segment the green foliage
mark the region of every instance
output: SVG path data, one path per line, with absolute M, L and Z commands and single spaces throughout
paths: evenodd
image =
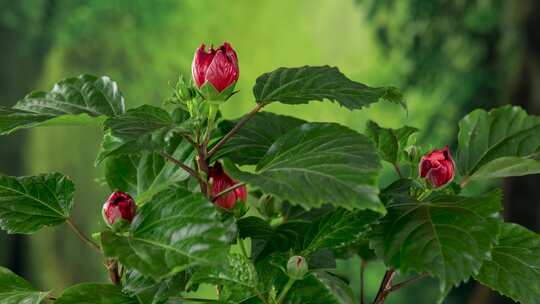
M 496 191 L 486 195 L 475 197 L 466 197 L 443 195 L 430 197 L 424 201 L 418 201 L 412 198 L 406 200 L 398 199 L 393 199 L 386 205 L 388 213 L 374 229 L 371 244 L 379 258 L 383 259 L 388 266 L 397 268 L 404 273 L 414 272 L 419 274 L 426 273 L 439 279 L 441 291 L 447 291 L 453 286 L 465 280 L 479 271 L 483 261 L 491 258 L 491 251 L 497 239 L 499 228 L 498 212 L 501 208 L 501 197 L 500 192 Z
M 86 283 L 76 285 L 66 289 L 63 294 L 54 302 L 60 304 L 116 304 L 120 303 L 125 304 L 139 304 L 138 299 L 127 296 L 123 293 L 120 287 L 108 284 Z
M 18 129 L 27 128 L 43 125 L 78 124 L 92 122 L 91 117 L 114 116 L 123 113 L 125 109 L 124 99 L 115 82 L 105 76 L 99 78 L 91 75 L 82 75 L 78 77 L 65 79 L 57 83 L 50 92 L 33 92 L 14 105 L 12 109 L 0 109 L 0 134 L 8 134 Z
M 304 280 L 295 282 L 295 283 L 289 292 L 283 303 L 294 304 L 308 303 L 319 304 L 351 304 L 356 303 L 351 290 L 347 283 L 330 273 L 323 271 L 315 271 Z
M 261 112 L 256 115 L 224 144 L 215 157 L 216 158 L 225 157 L 240 165 L 255 165 L 262 159 L 270 147 L 277 139 L 291 130 L 305 123 L 305 121 L 300 119 L 288 116 L 274 114 L 269 112 Z M 223 121 L 220 126 L 223 134 L 228 133 L 239 120 L 234 121 Z
M 209 266 L 201 268 L 191 276 L 190 284 L 207 283 L 222 286 L 222 290 L 221 299 L 227 303 L 239 303 L 254 297 L 258 291 L 258 281 L 256 272 L 254 267 L 246 257 L 240 254 L 230 254 L 226 263 L 215 266 Z
M 538 160 L 540 151 L 540 139 L 537 135 L 540 130 L 540 118 L 536 116 L 531 116 L 519 107 L 506 106 L 488 112 L 481 110 L 475 110 L 460 121 L 458 160 L 458 166 L 463 175 L 473 179 L 491 178 L 513 176 L 520 176 L 530 174 L 540 173 L 540 164 Z
M 375 143 L 382 159 L 396 165 L 400 158 L 400 156 L 406 145 L 410 136 L 419 131 L 416 128 L 407 126 L 402 127 L 398 129 L 382 128 L 373 121 L 369 121 L 366 128 L 366 133 Z
M 116 137 L 126 140 L 133 140 L 156 131 L 164 129 L 172 129 L 174 126 L 172 118 L 168 112 L 161 108 L 148 105 L 142 105 L 140 107 L 128 110 L 126 113 L 113 117 L 107 119 L 104 124 L 106 128 L 111 129 L 111 134 Z
M 265 103 L 276 101 L 287 104 L 298 104 L 307 103 L 314 100 L 322 101 L 325 99 L 336 102 L 345 107 L 351 110 L 360 109 L 376 102 L 383 100 L 399 104 L 406 108 L 402 95 L 396 88 L 388 87 L 373 88 L 361 83 L 350 80 L 335 67 L 323 66 L 316 67 L 312 66 L 304 66 L 296 68 L 279 68 L 269 73 L 264 74 L 257 78 L 253 92 L 258 103 Z
M 380 216 L 380 214 L 368 210 L 351 212 L 343 209 L 337 209 L 337 210 L 329 212 L 318 219 L 311 224 L 304 238 L 304 246 L 303 254 L 308 255 L 322 249 L 335 249 L 347 246 L 355 242 L 369 230 L 370 225 L 374 223 Z
M 287 116 L 256 112 L 271 101 L 293 104 L 328 99 L 351 109 L 359 109 L 379 100 L 387 100 L 404 105 L 401 95 L 392 88 L 371 88 L 348 79 L 335 68 L 323 67 L 281 68 L 258 78 L 254 91 L 258 106 L 241 120 L 222 121 L 216 131 L 218 103 L 190 93 L 171 111 L 147 104 L 124 112 L 123 100 L 115 83 L 104 77 L 83 76 L 62 81 L 50 93 L 33 93 L 11 109 L 0 110 L 0 125 L 6 134 L 18 128 L 71 119 L 73 115 L 83 114 L 89 117 L 105 117 L 103 142 L 96 161 L 105 161 L 105 179 L 111 189 L 131 193 L 137 202 L 136 218 L 127 217 L 121 201 L 110 202 L 108 211 L 117 212 L 126 226 L 95 235 L 101 246 L 96 245 L 106 259 L 112 281 L 121 285 L 83 284 L 70 287 L 58 298 L 57 303 L 140 303 L 163 304 L 180 299 L 203 284 L 216 285 L 220 303 L 355 303 L 349 283 L 334 272 L 336 259 L 356 255 L 384 261 L 387 267 L 405 274 L 414 273 L 431 276 L 440 281 L 440 300 L 456 285 L 473 277 L 504 294 L 521 301 L 535 302 L 540 290 L 526 282 L 538 281 L 538 235 L 519 226 L 501 223 L 501 193 L 497 190 L 481 195 L 461 196 L 457 183 L 445 188 L 431 189 L 419 178 L 400 178 L 381 192 L 377 181 L 381 168 L 380 158 L 394 164 L 398 172 L 401 161 L 416 167 L 419 153 L 410 158 L 411 135 L 419 130 L 406 126 L 397 129 L 383 128 L 370 120 L 365 135 L 335 123 L 313 123 Z M 466 116 L 460 125 L 458 164 L 466 179 L 523 175 L 538 172 L 538 119 L 517 108 L 505 107 L 488 112 L 476 111 Z M 67 220 L 73 203 L 74 185 L 65 175 L 54 173 L 27 177 L 0 176 L 0 227 L 11 233 L 32 233 L 43 227 L 61 224 Z M 39 303 L 48 294 L 36 290 L 7 270 L 0 268 L 0 300 Z M 258 202 L 246 201 L 244 183 L 252 190 Z M 223 196 L 237 204 L 227 209 L 218 203 Z M 244 216 L 254 204 L 263 216 Z M 87 243 L 92 242 L 72 225 L 78 237 Z M 215 186 L 233 185 L 225 194 Z M 236 239 L 241 254 L 230 250 Z M 220 160 L 224 165 L 223 173 L 213 162 Z M 244 245 L 244 239 L 251 239 L 250 253 Z M 237 165 L 256 165 L 252 168 L 239 169 Z M 21 120 L 29 115 L 35 120 Z
M 379 201 L 376 178 L 381 166 L 373 144 L 364 136 L 337 124 L 323 123 L 309 123 L 296 128 L 288 132 L 277 140 L 268 150 L 266 154 L 257 165 L 256 174 L 239 171 L 233 165 L 226 166 L 227 171 L 235 178 L 260 188 L 265 192 L 308 209 L 320 206 L 326 202 L 338 207 L 368 209 L 384 213 L 384 208 Z
M 107 159 L 105 170 L 105 177 L 108 184 L 112 190 L 117 189 L 122 189 L 136 197 L 139 204 L 144 203 L 155 194 L 168 187 L 185 181 L 189 178 L 189 174 L 183 170 L 179 170 L 177 165 L 164 159 L 158 152 L 148 152 L 134 151 L 131 153 L 125 154 Z M 178 141 L 171 140 L 166 150 L 173 158 L 183 161 L 187 166 L 193 161 L 195 152 L 192 146 L 187 142 L 182 140 Z
M 29 304 L 39 304 L 46 298 L 49 293 L 47 292 L 42 292 L 37 290 L 33 287 L 25 280 L 21 278 L 6 268 L 0 267 L 0 303 L 5 304 L 18 304 L 22 303 Z
M 111 258 L 116 258 L 123 264 L 157 280 L 197 265 L 219 264 L 226 260 L 229 239 L 228 235 L 236 229 L 234 225 L 227 226 L 219 221 L 216 209 L 201 194 L 194 194 L 184 189 L 171 187 L 155 195 L 149 202 L 139 209 L 127 235 L 117 235 L 110 231 L 102 233 L 101 239 L 105 255 Z
M 540 236 L 536 233 L 516 224 L 508 223 L 503 223 L 501 227 L 501 233 L 499 241 L 492 251 L 492 259 L 484 262 L 479 273 L 475 275 L 475 279 L 506 296 L 523 303 L 540 303 L 540 267 Z
M 157 282 L 150 277 L 146 276 L 135 270 L 128 270 L 125 275 L 123 285 L 122 292 L 132 297 L 137 296 L 143 303 L 154 304 L 161 304 L 166 302 L 171 297 L 179 295 L 184 289 L 186 281 L 186 273 L 182 272 L 172 276 L 168 277 Z
M 28 234 L 33 233 L 44 227 L 58 225 L 64 223 L 69 216 L 73 203 L 73 196 L 75 189 L 73 182 L 65 176 L 59 173 L 54 173 L 20 178 L 7 176 L 0 176 L 0 227 L 10 233 L 21 233 Z

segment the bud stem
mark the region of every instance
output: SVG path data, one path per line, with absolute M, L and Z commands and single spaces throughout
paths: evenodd
M 469 183 L 470 179 L 470 177 L 468 176 L 466 176 L 461 180 L 460 185 L 461 188 L 465 188 L 468 183 Z
M 386 298 L 390 292 L 392 287 L 392 280 L 395 274 L 395 270 L 391 269 L 386 271 L 384 276 L 373 304 L 383 304 Z
M 291 278 L 290 277 L 288 281 L 280 293 L 277 299 L 277 304 L 281 304 L 285 298 L 285 297 L 290 289 L 292 287 L 296 280 Z
M 218 198 L 232 191 L 245 185 L 247 184 L 243 182 L 240 182 L 218 193 L 212 197 L 212 201 L 214 201 Z
M 197 172 L 190 167 L 186 165 L 182 162 L 174 158 L 174 157 L 163 151 L 162 152 L 161 150 L 160 155 L 166 159 L 174 163 L 180 167 L 193 177 L 198 181 L 201 187 L 201 189 L 206 189 L 206 183 L 200 176 Z
M 88 245 L 96 250 L 101 253 L 101 248 L 94 242 L 85 236 L 84 235 L 80 230 L 74 223 L 71 219 L 67 219 L 66 222 L 79 239 Z
M 256 107 L 244 116 L 226 135 L 211 149 L 207 155 L 207 159 L 210 159 L 230 138 L 231 137 L 250 119 L 263 108 L 266 104 L 267 103 L 260 102 L 262 103 L 258 103 Z

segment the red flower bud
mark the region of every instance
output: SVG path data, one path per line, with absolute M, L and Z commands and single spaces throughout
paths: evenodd
M 426 178 L 433 188 L 438 188 L 443 186 L 447 184 L 452 181 L 455 175 L 455 164 L 450 153 L 448 146 L 443 149 L 439 150 L 435 150 L 428 154 L 422 157 L 419 164 L 419 174 L 422 178 Z
M 239 77 L 239 72 L 238 61 L 236 53 L 229 43 L 226 42 L 216 50 L 212 46 L 207 53 L 204 43 L 196 50 L 193 60 L 192 67 L 192 73 L 194 81 L 199 88 L 204 85 L 208 80 L 218 92 L 221 92 L 228 87 L 236 82 Z
M 216 162 L 214 166 L 209 170 L 209 175 L 212 179 L 212 195 L 214 196 L 223 191 L 237 184 L 238 182 L 234 180 L 225 173 L 220 163 Z M 237 188 L 233 190 L 226 194 L 220 196 L 215 199 L 214 203 L 223 208 L 228 209 L 232 209 L 235 205 L 238 200 L 245 203 L 247 199 L 247 191 L 245 185 Z
M 130 195 L 123 192 L 117 191 L 112 193 L 103 206 L 102 214 L 105 220 L 109 225 L 113 225 L 120 219 L 127 220 L 125 221 L 131 222 L 135 216 L 136 210 L 136 206 L 134 201 Z

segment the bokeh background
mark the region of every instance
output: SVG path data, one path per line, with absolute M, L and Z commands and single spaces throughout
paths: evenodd
M 320 65 L 327 64 L 337 66 L 349 77 L 373 86 L 393 85 L 403 90 L 409 105 L 408 113 L 391 104 L 379 104 L 364 110 L 352 112 L 330 103 L 314 103 L 303 106 L 270 105 L 266 110 L 317 121 L 336 121 L 363 132 L 367 118 L 389 127 L 397 127 L 404 123 L 423 129 L 418 139 L 423 144 L 456 146 L 457 120 L 472 109 L 493 107 L 508 103 L 519 104 L 531 113 L 540 114 L 540 2 L 536 0 L 237 0 L 224 1 L 212 0 L 153 1 L 131 0 L 0 0 L 0 105 L 9 107 L 31 90 L 47 90 L 60 79 L 85 73 L 110 76 L 119 83 L 129 109 L 145 103 L 159 105 L 171 94 L 170 85 L 181 74 L 189 76 L 193 52 L 201 43 L 214 44 L 229 41 L 238 52 L 241 74 L 238 94 L 224 106 L 223 113 L 226 118 L 236 118 L 254 107 L 251 89 L 257 76 L 281 66 Z M 43 128 L 19 132 L 7 137 L 0 137 L 0 172 L 9 175 L 24 175 L 58 171 L 69 174 L 78 185 L 73 217 L 87 234 L 103 229 L 99 210 L 109 191 L 101 181 L 104 168 L 92 166 L 99 145 L 101 130 L 96 127 Z M 42 289 L 59 292 L 67 286 L 84 281 L 106 281 L 101 258 L 88 249 L 64 226 L 46 229 L 32 236 L 6 235 L 0 231 L 0 265 L 10 268 Z M 540 177 L 531 177 L 505 180 L 505 218 L 540 232 Z M 446 303 L 513 303 L 469 281 L 452 292 Z M 435 281 L 426 280 L 392 294 L 387 303 L 433 303 L 437 290 Z M 355 292 L 359 293 L 359 259 L 338 262 L 340 273 L 350 279 Z M 369 263 L 367 269 L 367 293 L 370 298 L 374 295 L 384 271 L 382 264 Z M 381 178 L 381 184 L 387 183 L 393 173 L 389 169 Z M 476 184 L 473 189 L 483 189 L 494 185 Z

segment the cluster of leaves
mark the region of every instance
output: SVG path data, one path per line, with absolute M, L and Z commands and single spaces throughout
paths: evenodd
M 169 109 L 146 105 L 126 111 L 123 97 L 115 82 L 107 77 L 82 76 L 61 81 L 49 92 L 32 93 L 11 108 L 0 108 L 0 134 L 8 134 L 18 129 L 47 125 L 103 123 L 104 137 L 96 162 L 105 164 L 105 178 L 111 189 L 120 189 L 131 194 L 138 204 L 137 215 L 126 232 L 103 231 L 98 239 L 100 249 L 106 258 L 120 264 L 123 271 L 119 284 L 82 284 L 71 287 L 57 298 L 38 290 L 8 270 L 0 267 L 0 303 L 39 303 L 48 299 L 60 303 L 182 303 L 186 293 L 197 289 L 200 284 L 216 284 L 220 303 L 356 303 L 348 282 L 334 272 L 336 258 L 346 258 L 344 252 L 384 261 L 389 270 L 430 276 L 439 280 L 441 301 L 452 287 L 472 278 L 522 303 L 540 303 L 540 236 L 517 225 L 503 222 L 500 217 L 502 193 L 497 190 L 477 196 L 460 196 L 460 190 L 472 180 L 540 173 L 540 117 L 530 116 L 519 108 L 508 106 L 490 111 L 476 110 L 461 120 L 456 163 L 460 173 L 460 182 L 438 191 L 428 188 L 415 176 L 421 149 L 414 142 L 415 128 L 407 126 L 394 130 L 369 122 L 365 135 L 335 123 L 311 123 L 297 118 L 257 111 L 272 102 L 292 104 L 329 100 L 354 111 L 383 100 L 406 106 L 402 97 L 393 87 L 374 88 L 348 79 L 334 67 L 305 67 L 281 68 L 258 77 L 253 90 L 258 109 L 240 120 L 222 120 L 211 137 L 206 166 L 219 159 L 228 174 L 249 186 L 251 192 L 248 215 L 236 216 L 215 206 L 186 167 L 200 172 L 201 146 L 197 145 L 206 122 L 178 104 Z M 58 173 L 24 177 L 0 176 L 0 227 L 10 233 L 32 234 L 44 227 L 69 223 L 75 186 L 67 176 Z M 299 254 L 309 261 L 309 273 L 302 279 L 291 282 L 285 269 L 288 258 Z M 400 178 L 382 190 L 377 183 L 383 160 L 397 167 Z M 249 253 L 243 245 L 247 238 L 251 244 Z M 230 249 L 236 244 L 240 246 L 242 254 Z M 227 141 L 216 144 L 227 133 Z

